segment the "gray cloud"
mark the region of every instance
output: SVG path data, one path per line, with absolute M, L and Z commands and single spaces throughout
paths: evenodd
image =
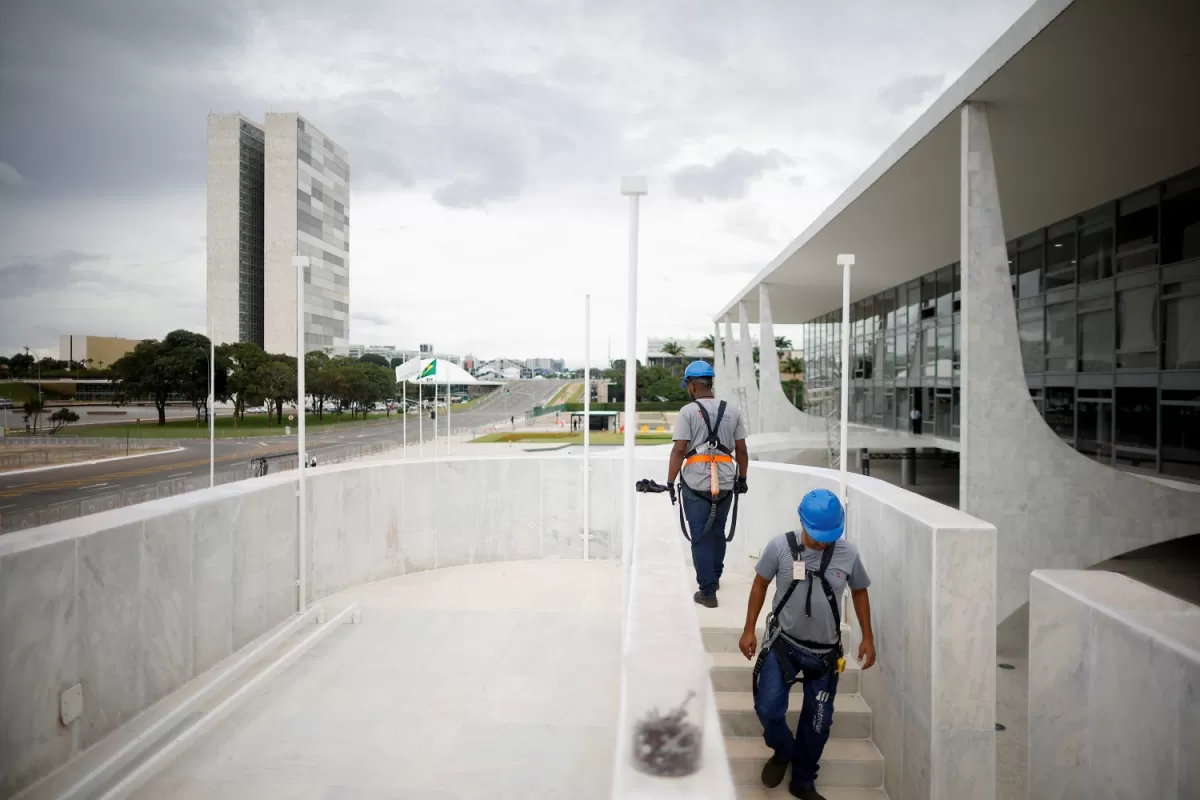
M 18 185 L 22 183 L 23 179 L 19 172 L 12 166 L 5 162 L 0 161 L 0 185 Z
M 916 75 L 898 79 L 880 91 L 878 98 L 880 103 L 888 110 L 894 113 L 899 113 L 920 103 L 930 91 L 940 88 L 943 82 L 943 75 Z
M 711 165 L 694 164 L 683 167 L 674 174 L 672 182 L 676 194 L 699 201 L 707 199 L 724 200 L 740 199 L 746 195 L 750 184 L 768 171 L 792 165 L 793 160 L 776 148 L 763 153 L 755 153 L 739 148 L 726 154 Z
M 351 320 L 361 321 L 372 325 L 381 326 L 386 326 L 392 324 L 393 318 L 389 315 L 380 313 L 365 311 L 356 311 L 351 314 Z
M 45 258 L 15 260 L 4 266 L 0 266 L 0 285 L 4 290 L 0 295 L 7 301 L 33 296 L 41 292 L 58 292 L 68 288 L 75 288 L 82 284 L 120 285 L 120 278 L 101 268 L 108 260 L 108 256 L 67 250 Z

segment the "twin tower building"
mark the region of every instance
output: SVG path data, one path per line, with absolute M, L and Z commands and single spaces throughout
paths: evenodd
M 349 169 L 347 152 L 297 113 L 267 113 L 263 125 L 236 114 L 210 114 L 207 126 L 207 308 L 215 343 L 252 342 L 272 353 L 296 355 L 297 289 L 295 255 L 310 258 L 303 277 L 303 309 L 305 351 L 344 352 L 349 343 Z

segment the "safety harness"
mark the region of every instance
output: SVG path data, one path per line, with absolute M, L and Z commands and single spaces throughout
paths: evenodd
M 730 527 L 726 542 L 732 541 L 736 531 L 738 500 L 737 493 L 719 488 L 719 463 L 735 463 L 732 451 L 721 443 L 718 434 L 727 405 L 726 401 L 719 401 L 715 423 L 711 421 L 708 412 L 697 399 L 696 404 L 707 430 L 706 451 L 701 453 L 698 448 L 693 448 L 686 453 L 683 466 L 695 463 L 709 463 L 710 474 L 709 495 L 694 490 L 681 478 L 680 485 L 683 493 L 710 502 L 709 513 L 704 529 L 695 537 L 697 541 L 707 535 L 715 525 L 720 507 L 733 495 Z M 688 541 L 692 541 L 687 525 L 682 502 L 679 502 L 679 514 L 681 530 Z
M 805 606 L 805 615 L 811 617 L 812 592 L 814 580 L 807 580 L 809 575 L 813 578 L 819 580 L 832 612 L 837 637 L 835 643 L 791 639 L 783 640 L 779 615 L 802 580 L 794 578 L 767 618 L 763 645 L 753 668 L 752 683 L 752 693 L 757 698 L 760 675 L 768 653 L 774 648 L 786 687 L 798 681 L 817 679 L 835 669 L 840 674 L 844 669 L 844 655 L 841 639 L 841 621 L 839 603 L 826 574 L 836 547 L 836 542 L 823 550 L 819 569 L 805 576 L 808 584 Z M 802 671 L 793 656 L 788 641 L 810 650 L 832 648 L 823 655 L 826 667 L 820 671 Z M 794 564 L 803 560 L 803 545 L 799 543 L 795 532 L 787 532 L 786 537 Z M 789 678 L 789 670 L 784 668 L 784 658 L 792 668 L 790 672 L 796 676 Z

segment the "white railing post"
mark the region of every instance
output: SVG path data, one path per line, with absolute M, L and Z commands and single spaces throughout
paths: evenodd
M 590 553 L 590 414 L 590 293 L 585 298 L 584 321 L 584 383 L 583 460 L 583 521 L 582 528 L 584 561 L 588 560 Z

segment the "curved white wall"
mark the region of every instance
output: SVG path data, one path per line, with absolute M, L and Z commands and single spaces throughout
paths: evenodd
M 1030 399 L 1022 363 L 993 158 L 985 110 L 970 105 L 962 110 L 963 137 L 964 211 L 962 251 L 963 276 L 962 429 L 960 472 L 960 505 L 966 512 L 995 524 L 999 532 L 999 619 L 1004 619 L 1029 599 L 1030 573 L 1035 569 L 1081 569 L 1141 547 L 1200 532 L 1200 492 L 1183 491 L 1099 464 L 1063 443 L 1041 418 Z
M 760 369 L 761 417 L 758 433 L 805 433 L 826 434 L 826 422 L 823 418 L 812 415 L 797 409 L 785 395 L 782 386 L 778 355 L 774 346 L 775 337 L 768 284 L 759 284 L 759 310 L 760 340 L 763 344 L 760 348 Z

